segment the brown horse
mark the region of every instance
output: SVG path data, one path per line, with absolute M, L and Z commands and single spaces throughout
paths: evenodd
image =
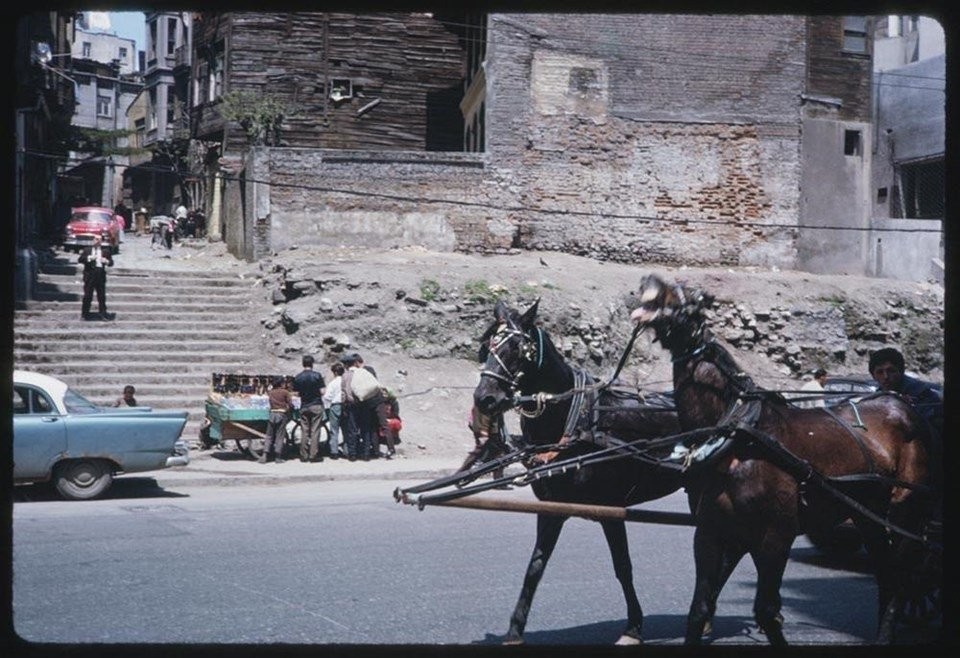
M 812 527 L 830 527 L 850 515 L 861 532 L 877 578 L 879 601 L 878 642 L 891 642 L 905 591 L 914 578 L 910 568 L 923 548 L 918 536 L 934 502 L 929 487 L 928 451 L 931 439 L 928 427 L 911 406 L 894 394 L 879 394 L 836 408 L 801 409 L 793 406 L 776 393 L 760 389 L 739 368 L 727 350 L 716 342 L 705 325 L 704 311 L 713 301 L 708 295 L 668 283 L 653 275 L 643 278 L 631 321 L 655 329 L 655 339 L 672 355 L 674 394 L 682 430 L 718 426 L 732 438 L 729 449 L 694 480 L 699 484 L 688 488 L 696 523 L 694 542 L 696 585 L 687 621 L 686 643 L 698 644 L 713 613 L 722 587 L 742 557 L 749 552 L 757 571 L 757 588 L 753 608 L 756 621 L 773 645 L 785 645 L 779 590 L 794 537 Z M 843 493 L 861 503 L 867 512 L 852 511 Z M 881 517 L 894 526 L 890 532 L 875 518 Z M 825 476 L 828 487 L 817 486 L 817 475 Z M 913 534 L 895 532 L 898 527 Z
M 537 303 L 522 314 L 498 301 L 488 335 L 485 364 L 473 400 L 482 412 L 493 415 L 513 407 L 517 394 L 532 397 L 539 393 L 562 395 L 577 390 L 593 389 L 583 394 L 582 405 L 574 395 L 540 405 L 524 401 L 519 407 L 524 444 L 549 447 L 567 437 L 570 441 L 559 451 L 560 458 L 585 457 L 602 449 L 597 440 L 615 446 L 623 442 L 641 441 L 632 448 L 624 446 L 622 457 L 577 468 L 531 482 L 534 493 L 540 500 L 623 507 L 666 496 L 682 486 L 682 473 L 659 465 L 657 450 L 643 448 L 643 441 L 678 433 L 677 416 L 670 404 L 655 404 L 655 393 L 642 402 L 635 391 L 625 392 L 614 387 L 601 388 L 585 372 L 567 363 L 544 330 L 536 325 Z M 520 644 L 533 598 L 567 517 L 538 513 L 535 545 L 504 643 Z M 627 606 L 627 626 L 617 644 L 638 644 L 641 639 L 643 613 L 634 587 L 625 524 L 623 520 L 601 520 L 601 524 Z M 667 444 L 659 452 L 668 453 L 672 446 Z

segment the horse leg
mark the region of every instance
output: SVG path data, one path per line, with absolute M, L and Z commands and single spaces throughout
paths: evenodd
M 745 553 L 743 549 L 724 541 L 714 528 L 704 525 L 697 525 L 694 537 L 694 551 L 696 578 L 694 593 L 688 615 L 685 644 L 692 645 L 699 645 L 712 622 L 716 608 L 716 602 L 723 586 Z
M 522 638 L 531 604 L 538 585 L 548 561 L 555 547 L 564 523 L 568 517 L 562 517 L 543 514 L 537 514 L 537 533 L 535 546 L 530 559 L 519 598 L 511 616 L 509 629 L 503 643 L 508 644 L 523 644 Z
M 754 603 L 754 615 L 761 631 L 766 634 L 771 646 L 787 646 L 783 631 L 782 603 L 780 592 L 784 573 L 795 534 L 789 529 L 769 528 L 759 549 L 750 553 L 757 570 L 757 590 Z
M 632 565 L 629 552 L 625 521 L 603 521 L 601 523 L 611 555 L 616 577 L 621 585 L 627 605 L 627 626 L 623 634 L 617 641 L 616 645 L 636 645 L 642 643 L 642 635 L 643 613 L 633 583 Z

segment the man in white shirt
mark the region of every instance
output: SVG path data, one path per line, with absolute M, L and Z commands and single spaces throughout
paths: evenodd
M 341 432 L 342 393 L 342 377 L 345 370 L 343 364 L 335 363 L 330 367 L 334 377 L 328 384 L 322 398 L 327 416 L 328 438 L 328 447 L 330 458 L 335 460 L 340 458 L 339 441 L 339 436 Z

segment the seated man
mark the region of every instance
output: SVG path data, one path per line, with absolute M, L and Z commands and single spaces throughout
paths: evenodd
M 919 414 L 929 422 L 938 437 L 942 433 L 943 411 L 942 394 L 931 384 L 905 374 L 905 363 L 903 355 L 896 348 L 884 348 L 871 353 L 868 366 L 871 375 L 878 383 L 880 390 L 898 393 L 917 410 Z

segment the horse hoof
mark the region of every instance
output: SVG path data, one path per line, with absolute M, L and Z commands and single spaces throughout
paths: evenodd
M 504 646 L 517 646 L 524 645 L 524 640 L 520 638 L 516 638 L 514 639 L 507 639 L 503 640 L 501 644 Z
M 701 637 L 708 638 L 712 633 L 712 621 L 707 621 L 704 625 L 703 629 L 701 633 Z
M 636 646 L 642 644 L 642 640 L 638 638 L 628 635 L 623 635 L 615 642 L 615 646 Z

